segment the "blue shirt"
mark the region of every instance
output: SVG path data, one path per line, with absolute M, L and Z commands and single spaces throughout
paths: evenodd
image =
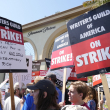
M 35 110 L 36 109 L 36 105 L 32 102 L 34 102 L 33 96 L 32 95 L 31 97 L 29 92 L 26 96 L 26 99 L 23 106 L 22 110 Z
M 91 100 L 87 102 L 87 104 L 90 109 L 91 110 L 96 110 L 96 104 L 94 100 Z
M 58 103 L 62 101 L 62 94 L 61 90 L 56 87 L 56 90 L 58 94 L 58 98 L 57 103 Z
M 2 110 L 1 105 L 0 103 L 0 110 Z

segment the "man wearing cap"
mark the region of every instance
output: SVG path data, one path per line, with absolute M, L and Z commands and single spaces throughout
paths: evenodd
M 20 110 L 20 101 L 21 99 L 19 97 L 20 92 L 19 83 L 18 82 L 14 84 L 14 98 L 15 106 L 15 110 Z M 11 107 L 11 97 L 9 96 L 5 101 L 4 110 L 12 110 Z
M 56 75 L 52 73 L 47 73 L 45 77 L 45 79 L 47 79 L 53 82 L 54 84 L 55 85 L 57 79 L 56 80 Z M 62 93 L 60 89 L 59 89 L 55 86 L 56 88 L 56 90 L 58 94 L 57 99 L 58 97 L 57 103 L 61 102 L 62 100 Z

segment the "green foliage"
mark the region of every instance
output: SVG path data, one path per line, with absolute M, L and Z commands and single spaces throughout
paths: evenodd
M 92 76 L 89 76 L 88 79 L 88 83 L 92 83 Z
M 91 5 L 91 8 L 94 9 L 100 6 L 109 2 L 110 2 L 110 0 L 89 0 L 91 1 L 87 1 L 83 3 L 83 6 L 86 7 Z

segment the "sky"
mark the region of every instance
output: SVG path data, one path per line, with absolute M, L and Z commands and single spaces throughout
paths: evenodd
M 80 5 L 85 1 L 88 1 L 86 0 L 0 0 L 0 16 L 11 20 L 15 22 L 19 23 L 23 25 L 43 18 L 46 16 L 49 16 L 55 14 L 56 12 L 60 12 L 76 7 Z

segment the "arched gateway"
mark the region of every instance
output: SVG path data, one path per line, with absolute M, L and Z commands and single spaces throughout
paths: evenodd
M 55 38 L 59 36 L 65 32 L 67 31 L 67 29 L 66 25 L 67 21 L 80 15 L 86 12 L 91 9 L 88 7 L 79 6 L 65 11 L 63 12 L 58 13 L 44 18 L 30 23 L 26 24 L 22 26 L 23 31 L 23 35 L 24 41 L 29 42 L 32 46 L 34 50 L 35 56 L 35 60 L 42 60 L 46 58 L 50 58 L 51 56 L 52 51 Z M 43 70 L 47 69 L 46 68 L 45 63 L 42 63 L 41 68 Z

